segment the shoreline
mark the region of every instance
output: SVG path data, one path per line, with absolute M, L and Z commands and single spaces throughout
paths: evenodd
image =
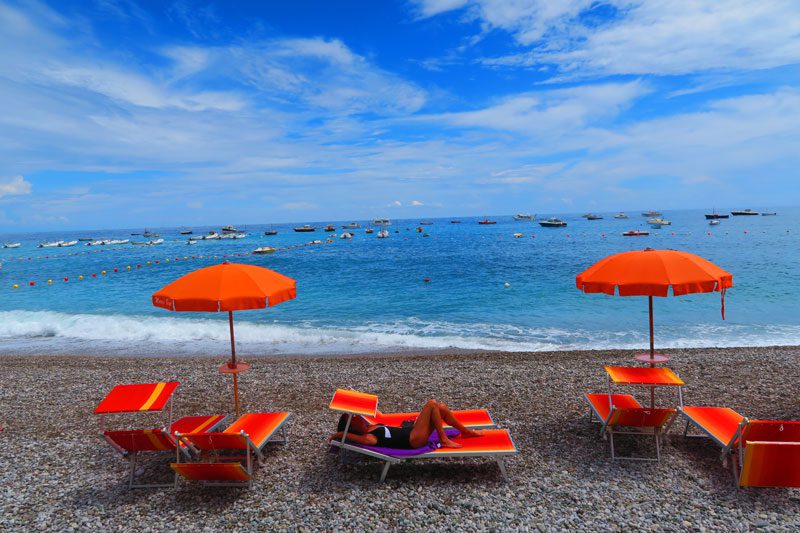
M 345 357 L 247 357 L 255 364 L 239 379 L 243 412 L 286 410 L 292 412 L 287 445 L 268 445 L 252 489 L 204 489 L 182 485 L 178 489 L 127 490 L 127 462 L 103 441 L 94 408 L 115 384 L 178 380 L 175 416 L 232 412 L 231 378 L 217 373 L 220 360 L 198 357 L 7 356 L 2 359 L 6 385 L 0 390 L 0 462 L 11 466 L 0 471 L 0 529 L 121 529 L 138 522 L 153 530 L 219 528 L 238 530 L 309 529 L 467 529 L 621 530 L 752 529 L 797 530 L 800 526 L 800 489 L 736 489 L 730 469 L 719 463 L 719 447 L 705 440 L 684 439 L 677 423 L 663 447 L 661 463 L 611 462 L 607 443 L 589 421 L 583 393 L 608 391 L 603 364 L 633 364 L 632 355 L 642 350 L 419 354 Z M 369 460 L 341 466 L 325 441 L 335 425 L 336 415 L 326 407 L 335 389 L 340 387 L 379 394 L 381 411 L 413 411 L 432 396 L 454 408 L 487 408 L 498 426 L 509 430 L 520 453 L 506 462 L 509 480 L 504 482 L 492 460 L 423 461 L 393 466 L 385 483 L 378 483 L 380 464 Z M 798 419 L 797 385 L 800 374 L 800 347 L 765 348 L 668 350 L 671 368 L 687 383 L 683 394 L 687 405 L 723 405 L 754 419 Z M 164 414 L 107 417 L 107 427 L 147 427 L 165 418 Z M 650 439 L 631 438 L 617 443 L 621 454 L 653 454 Z M 171 457 L 156 456 L 145 463 L 148 480 L 164 480 Z M 675 391 L 657 391 L 657 406 L 676 405 Z M 631 387 L 623 391 L 644 399 L 645 391 Z
M 541 355 L 555 357 L 561 355 L 588 354 L 629 354 L 632 360 L 634 355 L 650 352 L 647 348 L 639 349 L 576 349 L 524 351 L 489 350 L 458 348 L 413 348 L 382 351 L 348 353 L 344 352 L 316 353 L 256 354 L 238 355 L 237 347 L 237 360 L 267 360 L 285 361 L 297 360 L 366 359 L 371 360 L 382 359 L 477 356 L 492 357 L 515 356 L 532 356 Z M 62 353 L 44 354 L 4 350 L 0 347 L 0 358 L 65 358 L 110 359 L 114 360 L 129 359 L 152 359 L 183 360 L 229 358 L 229 354 L 222 349 L 214 353 L 201 352 L 189 354 L 170 355 L 158 353 L 151 354 L 141 353 L 124 353 L 114 354 L 92 353 Z M 777 345 L 672 348 L 656 349 L 656 353 L 669 356 L 678 353 L 687 354 L 703 352 L 716 353 L 720 352 L 750 350 L 800 350 L 800 345 Z

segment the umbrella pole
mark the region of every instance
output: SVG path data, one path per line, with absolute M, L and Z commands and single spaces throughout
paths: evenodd
M 229 322 L 231 345 L 231 361 L 228 365 L 235 370 L 236 367 L 235 340 L 233 321 L 233 315 L 232 311 L 229 311 Z M 238 372 L 234 371 L 233 376 L 234 396 L 236 417 L 239 418 L 239 405 L 238 382 Z
M 650 367 L 655 367 L 654 360 L 654 333 L 653 310 L 653 296 L 649 296 L 649 317 L 650 339 Z M 654 408 L 654 393 L 655 387 L 651 387 L 651 409 Z

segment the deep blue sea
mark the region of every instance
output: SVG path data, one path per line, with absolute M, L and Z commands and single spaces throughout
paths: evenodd
M 247 254 L 259 246 L 286 247 L 328 237 L 320 228 L 333 221 L 304 221 L 289 225 L 246 225 L 246 239 L 202 241 L 190 247 L 177 228 L 149 228 L 165 239 L 164 245 L 147 247 L 128 245 L 39 249 L 38 242 L 86 237 L 143 240 L 130 234 L 145 228 L 0 235 L 0 242 L 21 242 L 20 249 L 0 249 L 0 351 L 8 353 L 131 354 L 226 354 L 229 348 L 226 314 L 174 313 L 151 306 L 150 294 L 186 272 L 228 259 L 272 268 L 297 280 L 297 299 L 268 309 L 235 313 L 239 354 L 335 354 L 454 348 L 525 351 L 648 347 L 647 299 L 582 293 L 575 288 L 575 276 L 596 261 L 611 253 L 648 247 L 679 249 L 699 254 L 734 274 L 734 287 L 726 294 L 726 321 L 720 318 L 720 293 L 661 298 L 655 300 L 656 348 L 800 344 L 800 208 L 770 208 L 777 216 L 734 217 L 710 227 L 700 210 L 663 212 L 672 223 L 644 237 L 623 237 L 622 231 L 648 227 L 640 212 L 630 212 L 628 221 L 603 212 L 604 220 L 589 221 L 576 214 L 560 214 L 569 227 L 544 229 L 536 222 L 517 222 L 508 215 L 490 217 L 497 225 L 477 225 L 478 218 L 460 218 L 461 224 L 450 224 L 451 218 L 430 219 L 426 237 L 414 230 L 421 220 L 392 220 L 389 239 L 366 234 L 367 220 L 350 241 L 337 238 L 345 221 L 336 222 L 336 238 L 329 244 L 299 247 L 263 256 Z M 307 223 L 321 227 L 314 233 L 294 233 L 291 227 Z M 218 227 L 191 227 L 198 236 Z M 270 227 L 280 232 L 275 236 L 262 235 Z

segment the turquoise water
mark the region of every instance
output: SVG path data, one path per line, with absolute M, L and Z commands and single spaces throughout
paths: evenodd
M 133 239 L 130 229 L 0 236 L 0 242 L 22 242 L 20 249 L 0 249 L 0 334 L 5 352 L 155 354 L 225 353 L 228 347 L 225 314 L 172 313 L 151 306 L 150 294 L 188 271 L 223 261 L 223 254 L 233 254 L 232 260 L 270 268 L 297 279 L 298 298 L 266 310 L 236 313 L 238 349 L 243 354 L 319 354 L 453 348 L 515 350 L 646 348 L 648 341 L 647 298 L 625 298 L 583 294 L 575 288 L 575 275 L 608 254 L 647 247 L 680 249 L 699 254 L 734 274 L 734 287 L 726 295 L 726 321 L 721 321 L 719 293 L 663 298 L 655 300 L 656 347 L 689 347 L 800 344 L 800 263 L 798 259 L 800 208 L 781 208 L 775 217 L 734 217 L 709 227 L 701 211 L 667 211 L 663 216 L 674 223 L 643 237 L 623 237 L 623 230 L 650 229 L 637 211 L 627 220 L 584 220 L 579 214 L 561 215 L 568 228 L 542 228 L 536 223 L 515 221 L 509 216 L 496 216 L 497 225 L 479 226 L 476 218 L 461 218 L 462 224 L 450 224 L 450 218 L 433 219 L 426 238 L 415 231 L 419 220 L 393 220 L 388 239 L 377 239 L 360 228 L 353 239 L 286 250 L 264 256 L 246 255 L 258 246 L 283 247 L 326 238 L 326 232 L 294 233 L 291 225 L 274 225 L 278 236 L 263 236 L 266 225 L 248 225 L 245 240 L 201 241 L 189 247 L 177 228 L 151 228 L 167 241 L 161 246 L 74 247 L 58 249 L 37 249 L 35 244 L 45 240 L 70 240 L 82 237 Z M 196 236 L 220 228 L 193 228 Z

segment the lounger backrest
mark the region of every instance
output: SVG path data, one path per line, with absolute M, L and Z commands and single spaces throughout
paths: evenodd
M 196 449 L 209 451 L 218 450 L 246 450 L 248 447 L 248 440 L 246 436 L 241 434 L 218 432 L 212 433 L 186 434 L 180 436 L 183 441 L 188 442 Z
M 789 487 L 800 488 L 800 442 L 767 442 L 751 440 L 747 443 L 739 483 L 743 487 Z
M 170 436 L 160 429 L 153 429 L 149 430 L 127 430 L 105 431 L 104 436 L 119 447 L 129 452 L 156 451 L 164 451 L 175 450 L 175 442 Z
M 664 427 L 676 411 L 675 409 L 659 408 L 616 408 L 612 413 L 608 425 L 613 426 L 638 427 L 653 427 L 657 428 Z
M 752 441 L 787 442 L 800 442 L 800 421 L 783 421 L 761 420 L 750 420 L 743 430 L 743 441 L 746 446 Z

